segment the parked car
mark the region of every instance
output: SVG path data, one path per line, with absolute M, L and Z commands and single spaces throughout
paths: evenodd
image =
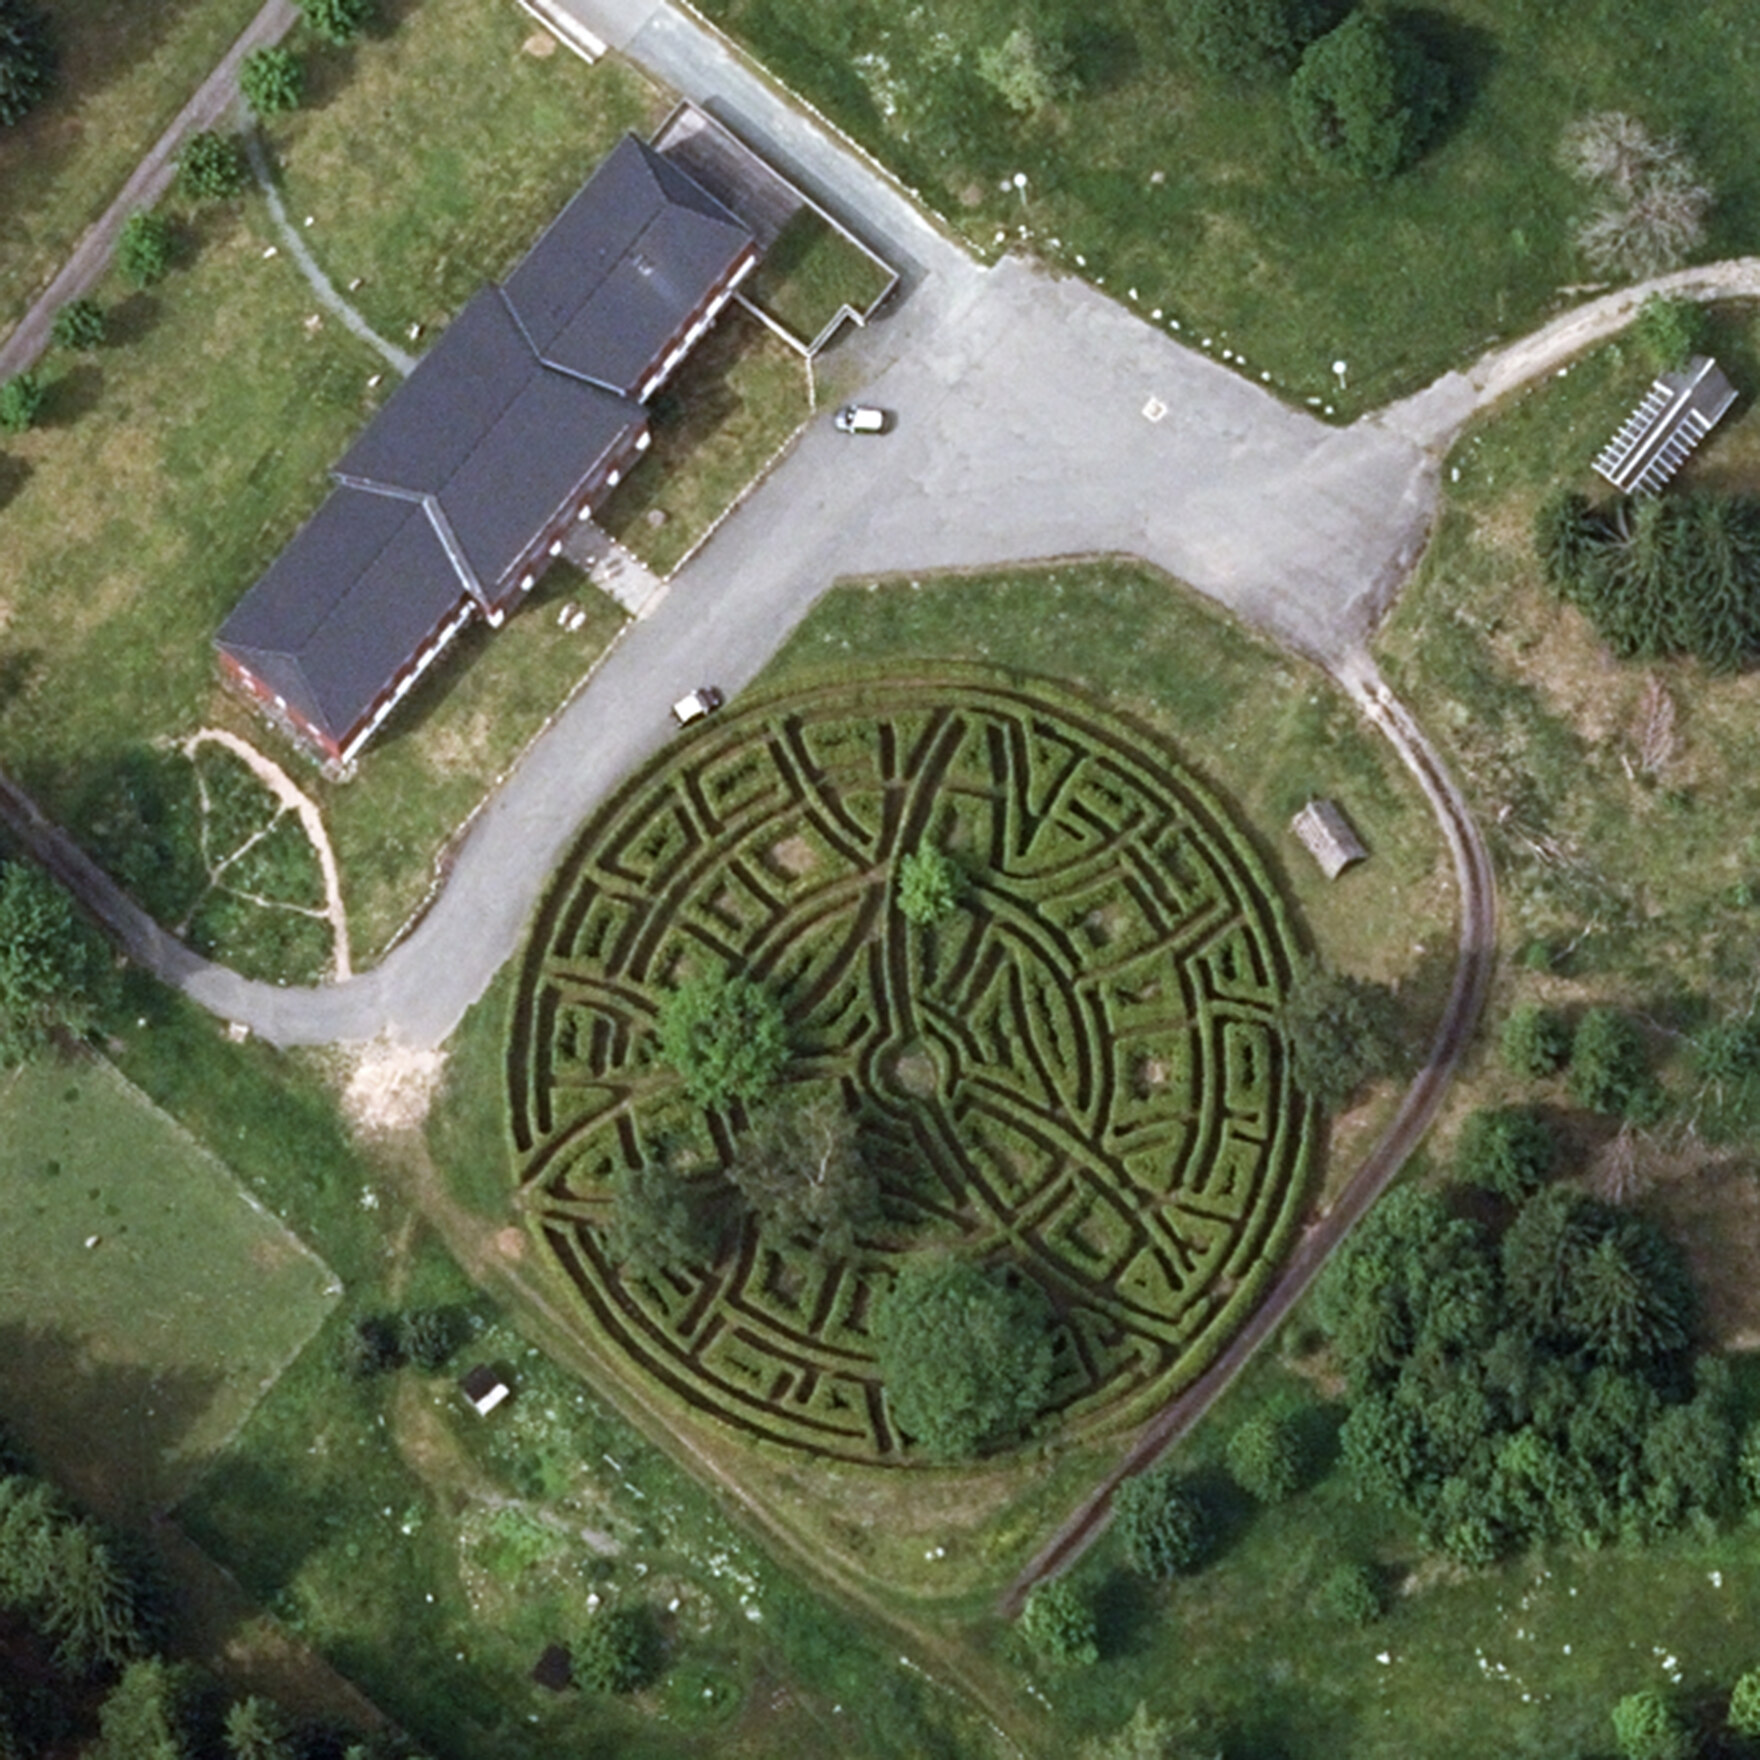
M 885 431 L 887 418 L 885 412 L 877 407 L 849 403 L 838 410 L 833 419 L 834 426 L 839 432 L 847 434 L 879 434 Z
M 705 685 L 697 688 L 673 704 L 671 711 L 679 726 L 687 726 L 719 709 L 724 701 L 722 692 L 717 687 Z

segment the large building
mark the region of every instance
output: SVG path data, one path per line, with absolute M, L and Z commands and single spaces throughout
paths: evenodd
M 454 636 L 475 616 L 497 627 L 556 553 L 571 522 L 586 518 L 649 446 L 645 405 L 705 331 L 758 257 L 752 231 L 677 167 L 631 135 L 618 145 L 502 286 L 487 287 L 470 302 L 334 468 L 335 489 L 224 623 L 216 639 L 222 670 L 284 725 L 334 763 L 351 759 Z

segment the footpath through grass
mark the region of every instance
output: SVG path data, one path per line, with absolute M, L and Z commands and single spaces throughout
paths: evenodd
M 1235 350 L 1284 395 L 1335 402 L 1343 414 L 1375 405 L 1474 355 L 1493 337 L 1523 333 L 1591 277 L 1570 245 L 1570 225 L 1587 204 L 1554 160 L 1560 133 L 1573 117 L 1607 107 L 1632 112 L 1659 134 L 1680 132 L 1718 194 L 1707 255 L 1738 254 L 1760 245 L 1760 166 L 1751 150 L 1750 101 L 1760 57 L 1760 16 L 1746 0 L 1709 0 L 1685 27 L 1674 0 L 1635 0 L 1617 10 L 1485 0 L 1452 0 L 1416 15 L 1419 30 L 1453 69 L 1461 97 L 1440 141 L 1414 169 L 1384 185 L 1353 185 L 1312 169 L 1297 150 L 1280 81 L 1234 82 L 1208 73 L 1179 47 L 1176 13 L 1158 0 L 1053 1 L 1033 12 L 1033 29 L 1064 44 L 1080 90 L 1031 117 L 1013 115 L 975 73 L 979 52 L 998 48 L 1025 17 L 1013 0 L 928 0 L 905 13 L 881 0 L 704 0 L 705 11 L 901 176 L 985 252 L 1021 243 L 1151 313 L 1158 310 L 1189 339 Z M 1339 398 L 1331 363 L 1348 363 L 1347 392 Z
M 6 1244 L 0 1294 L 0 1409 L 35 1456 L 92 1507 L 119 1519 L 138 1520 L 171 1502 L 233 1433 L 264 1390 L 320 1325 L 337 1291 L 329 1270 L 291 1232 L 248 1198 L 228 1169 L 193 1141 L 101 1058 L 82 1056 L 9 1071 L 0 1084 L 0 1236 Z

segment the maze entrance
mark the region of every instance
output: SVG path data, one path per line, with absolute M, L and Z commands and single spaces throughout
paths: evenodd
M 1010 1263 L 1042 1283 L 1062 1318 L 1053 1417 L 1067 1431 L 1133 1421 L 1196 1375 L 1248 1312 L 1286 1243 L 1301 1201 L 1311 1111 L 1295 1091 L 1276 1017 L 1290 977 L 1291 938 L 1282 903 L 1250 845 L 1212 796 L 1149 737 L 1050 685 L 1025 687 L 964 668 L 943 677 L 810 688 L 718 718 L 638 774 L 592 819 L 555 879 L 526 956 L 508 1061 L 519 1197 L 545 1249 L 576 1289 L 590 1326 L 684 1401 L 759 1438 L 846 1460 L 892 1465 L 912 1457 L 891 1419 L 866 1330 L 872 1294 L 903 1254 L 938 1246 Z M 696 1110 L 653 1054 L 658 1000 L 686 974 L 709 966 L 757 976 L 784 1001 L 796 1054 L 786 1081 L 840 1088 L 882 1183 L 885 1219 L 838 1262 L 730 1228 L 715 1263 L 654 1273 L 618 1264 L 607 1247 L 610 1175 L 662 1150 L 686 1177 L 717 1181 L 744 1119 Z M 928 842 L 951 853 L 971 876 L 961 909 L 927 930 L 907 923 L 892 897 L 897 858 Z

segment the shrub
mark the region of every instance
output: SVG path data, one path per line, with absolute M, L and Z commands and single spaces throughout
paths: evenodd
M 1360 1626 L 1372 1623 L 1381 1617 L 1385 1609 L 1381 1586 L 1377 1573 L 1363 1564 L 1343 1564 L 1333 1570 L 1322 1585 L 1320 1599 L 1324 1612 L 1341 1622 Z
M 1238 1425 L 1225 1448 L 1228 1470 L 1241 1489 L 1264 1504 L 1282 1502 L 1299 1490 L 1304 1476 L 1304 1460 L 1296 1428 L 1288 1415 L 1270 1411 L 1257 1414 Z
M 1208 1511 L 1197 1493 L 1179 1478 L 1170 1465 L 1160 1465 L 1125 1481 L 1113 1499 L 1120 1535 L 1134 1569 L 1144 1575 L 1161 1579 L 1192 1570 L 1203 1561 L 1212 1535 Z
M 1353 12 L 1344 22 L 1306 48 L 1289 88 L 1291 117 L 1300 143 L 1315 161 L 1362 180 L 1379 181 L 1392 176 L 1417 159 L 1448 107 L 1449 75 L 1411 36 L 1369 13 Z
M 1097 1619 L 1091 1599 L 1065 1578 L 1060 1578 L 1038 1584 L 1028 1596 L 1018 1623 L 1023 1634 L 1036 1653 L 1055 1663 L 1089 1665 L 1099 1660 Z
M 1644 1046 L 1636 1027 L 1625 1015 L 1610 1007 L 1595 1007 L 1585 1012 L 1572 1039 L 1569 1081 L 1572 1097 L 1588 1109 L 1614 1116 L 1628 1117 L 1641 1122 L 1655 1116 L 1660 1099 L 1648 1069 Z
M 303 101 L 305 89 L 305 65 L 296 52 L 283 45 L 256 49 L 246 56 L 240 68 L 240 85 L 242 93 L 253 112 L 261 118 L 293 111 Z
M 170 225 L 160 216 L 142 211 L 130 216 L 121 229 L 115 255 L 116 266 L 123 279 L 134 288 L 144 288 L 160 280 L 170 267 L 173 241 Z
M 452 1308 L 422 1308 L 405 1311 L 397 1321 L 397 1344 L 400 1357 L 415 1367 L 431 1372 L 442 1368 L 464 1342 L 468 1329 L 466 1318 L 459 1310 Z
M 1026 1428 L 1045 1406 L 1053 1378 L 1053 1313 L 1038 1284 L 969 1262 L 937 1258 L 910 1260 L 874 1303 L 872 1333 L 889 1409 L 899 1425 L 933 1457 L 963 1459 Z
M 1627 274 L 1639 280 L 1678 265 L 1702 242 L 1714 196 L 1677 140 L 1653 136 L 1635 117 L 1608 110 L 1579 118 L 1564 131 L 1559 158 L 1567 170 L 1588 184 L 1597 199 L 1594 212 L 1576 227 L 1576 241 L 1590 263 L 1600 272 Z
M 56 1034 L 82 1035 L 88 1032 L 114 981 L 107 947 L 75 909 L 69 896 L 49 874 L 26 859 L 0 862 L 0 1066 L 21 1062 L 43 1052 Z
M 0 384 L 0 430 L 12 434 L 24 433 L 34 426 L 44 404 L 46 393 L 41 381 L 34 372 L 27 370 Z
M 1760 1667 L 1744 1673 L 1737 1681 L 1732 1691 L 1727 1718 L 1730 1729 L 1741 1736 L 1760 1737 Z
M 106 323 L 104 310 L 91 299 L 77 298 L 63 305 L 56 313 L 52 327 L 52 341 L 60 347 L 83 351 L 99 347 L 105 339 Z
M 242 146 L 236 137 L 203 130 L 185 141 L 178 163 L 179 188 L 190 198 L 205 201 L 223 200 L 237 194 L 248 178 L 248 166 Z
M 644 1608 L 620 1605 L 601 1610 L 587 1625 L 572 1653 L 575 1677 L 586 1690 L 603 1694 L 623 1694 L 636 1691 L 655 1677 L 657 1657 L 652 1622 Z
M 56 59 L 48 19 L 25 0 L 0 0 L 0 125 L 12 126 L 48 94 L 54 82 Z
M 324 41 L 337 46 L 346 45 L 362 32 L 375 15 L 372 0 L 298 0 L 308 27 Z
M 1500 1050 L 1506 1066 L 1515 1074 L 1530 1079 L 1540 1079 L 1554 1074 L 1564 1066 L 1570 1051 L 1570 1031 L 1564 1019 L 1557 1011 L 1533 1002 L 1519 1004 L 1506 1019 L 1500 1038 Z
M 924 846 L 902 857 L 898 865 L 897 902 L 901 914 L 913 924 L 926 925 L 945 919 L 957 908 L 963 889 L 963 877 L 957 865 L 944 853 L 930 846 Z
M 1186 47 L 1195 57 L 1219 73 L 1236 76 L 1288 73 L 1297 63 L 1303 50 L 1326 30 L 1334 15 L 1326 0 L 1190 0 L 1179 13 L 1179 29 Z
M 755 1102 L 773 1086 L 789 1056 L 787 1028 L 781 1005 L 772 994 L 751 980 L 723 973 L 690 980 L 668 994 L 660 1004 L 656 1029 L 661 1059 L 682 1077 L 689 1097 L 700 1106 L 722 1110 L 735 1100 Z
M 1542 1116 L 1529 1107 L 1509 1107 L 1476 1111 L 1465 1121 L 1456 1151 L 1455 1172 L 1461 1181 L 1493 1192 L 1513 1202 L 1521 1202 L 1539 1188 L 1553 1167 L 1556 1150 L 1554 1135 Z
M 356 1318 L 345 1330 L 338 1343 L 339 1361 L 343 1373 L 353 1379 L 366 1379 L 401 1366 L 403 1356 L 398 1329 L 391 1319 L 381 1315 L 364 1315 Z
M 1682 369 L 1691 357 L 1703 350 L 1706 333 L 1706 318 L 1702 305 L 1692 300 L 1652 294 L 1643 301 L 1632 327 L 1633 336 L 1660 372 Z
M 1069 59 L 1058 43 L 1023 25 L 1013 29 L 1000 45 L 979 48 L 975 60 L 977 75 L 1014 113 L 1033 116 L 1072 88 Z
M 1659 1690 L 1648 1689 L 1623 1697 L 1613 1709 L 1612 1719 L 1616 1743 L 1624 1760 L 1689 1760 L 1695 1746 L 1691 1732 L 1680 1714 Z

